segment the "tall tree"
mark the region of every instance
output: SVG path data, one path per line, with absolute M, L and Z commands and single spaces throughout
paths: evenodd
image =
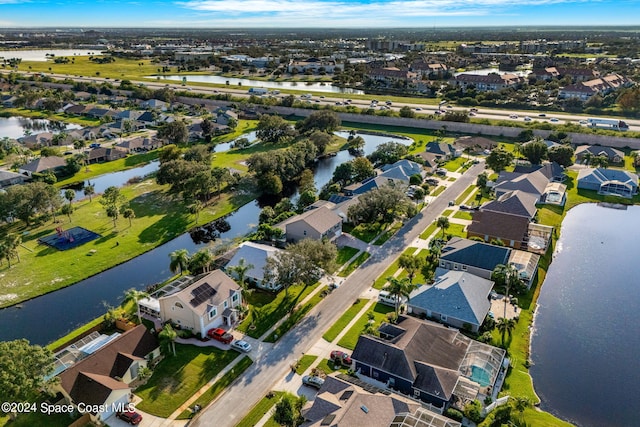
M 170 264 L 169 268 L 172 273 L 175 273 L 179 271 L 181 276 L 187 268 L 189 264 L 189 253 L 187 249 L 180 249 L 174 251 L 170 253 Z
M 138 324 L 141 324 L 141 317 L 140 308 L 138 303 L 141 299 L 149 297 L 149 294 L 143 291 L 140 291 L 134 288 L 131 288 L 125 292 L 125 295 L 123 303 L 125 303 L 129 301 L 133 301 L 136 306 L 138 322 Z
M 132 224 L 132 218 L 133 220 L 136 216 L 135 215 L 135 211 L 131 208 L 125 208 L 122 213 L 124 218 L 129 220 L 129 225 L 131 228 Z
M 188 263 L 188 268 L 190 272 L 195 273 L 200 273 L 209 272 L 213 259 L 212 255 L 208 248 L 204 248 L 199 250 L 190 257 Z
M 248 271 L 254 268 L 254 265 L 246 262 L 244 258 L 241 258 L 237 265 L 228 268 L 229 272 L 233 274 L 237 277 L 237 281 L 241 288 L 242 292 L 243 304 L 246 304 L 247 298 L 251 291 L 246 281 L 246 275 Z
M 104 206 L 108 217 L 113 218 L 114 227 L 116 227 L 116 222 L 119 216 L 120 210 L 122 206 L 126 200 L 125 196 L 121 193 L 119 187 L 111 186 L 106 189 L 102 196 L 100 200 L 100 204 Z
M 501 334 L 501 337 L 503 348 L 505 344 L 505 335 L 508 334 L 510 338 L 511 335 L 516 326 L 516 323 L 514 319 L 507 319 L 503 317 L 498 320 L 496 324 L 496 327 Z
M 74 199 L 76 194 L 74 190 L 68 189 L 69 190 L 65 190 L 64 195 L 65 199 L 67 200 L 70 205 Z
M 176 356 L 175 341 L 177 337 L 176 331 L 172 328 L 171 324 L 167 323 L 162 330 L 158 335 L 158 337 L 162 343 L 172 350 L 173 355 Z
M 540 164 L 542 160 L 546 159 L 548 150 L 546 145 L 541 138 L 535 138 L 534 140 L 525 144 L 521 148 L 521 152 L 529 162 L 530 162 L 534 165 Z
M 87 196 L 90 198 L 90 202 L 92 202 L 92 197 L 95 193 L 95 186 L 96 185 L 90 184 L 86 186 L 85 186 L 83 190 L 85 196 Z
M 423 259 L 419 257 L 408 254 L 402 254 L 398 261 L 398 266 L 406 271 L 407 271 L 407 276 L 409 279 L 409 283 L 413 284 L 413 280 L 417 272 L 420 271 L 424 264 Z
M 442 231 L 442 237 L 444 240 L 445 233 L 448 228 L 449 228 L 450 224 L 448 217 L 444 216 L 440 216 L 442 217 L 439 217 L 436 223 L 436 224 Z
M 573 163 L 574 149 L 569 145 L 561 145 L 559 146 L 555 146 L 549 149 L 547 154 L 550 161 L 555 162 L 565 167 L 571 166 Z
M 399 314 L 400 302 L 403 296 L 409 299 L 411 293 L 416 287 L 410 282 L 408 277 L 400 279 L 395 277 L 388 277 L 387 280 L 390 283 L 382 289 L 386 291 L 395 298 L 395 311 L 396 315 Z
M 42 389 L 47 386 L 48 382 L 47 378 L 54 373 L 54 357 L 50 350 L 37 345 L 32 345 L 25 339 L 10 341 L 0 341 L 0 396 L 4 401 L 27 402 L 33 402 L 40 394 Z
M 506 169 L 506 167 L 510 165 L 514 158 L 513 154 L 507 151 L 500 146 L 491 151 L 486 160 L 486 166 L 498 173 Z
M 186 143 L 188 140 L 189 133 L 186 124 L 181 120 L 177 120 L 170 123 L 167 123 L 161 126 L 157 134 L 159 138 L 164 139 L 168 141 L 172 144 L 180 145 Z

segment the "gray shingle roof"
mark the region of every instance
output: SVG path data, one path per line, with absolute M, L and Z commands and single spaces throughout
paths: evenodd
M 432 286 L 423 286 L 412 292 L 409 302 L 409 306 L 418 307 L 424 310 L 431 310 L 474 325 L 481 325 L 490 308 L 488 296 L 493 286 L 493 282 L 466 272 L 449 270 L 438 268 L 435 273 L 436 277 L 435 282 Z
M 481 209 L 484 211 L 498 212 L 518 216 L 525 217 L 531 220 L 536 214 L 536 205 L 537 197 L 529 193 L 517 190 L 513 190 L 505 193 L 498 197 L 498 198 L 483 205 Z
M 511 248 L 497 246 L 485 243 L 457 237 L 453 237 L 442 250 L 441 260 L 447 261 L 491 271 L 499 264 L 506 265 L 511 251 Z
M 522 242 L 528 232 L 528 228 L 530 221 L 528 217 L 519 216 L 498 212 L 481 210 L 473 213 L 473 219 L 471 224 L 466 228 L 469 234 L 482 236 L 498 237 L 507 244 L 512 240 L 515 242 Z
M 240 246 L 229 262 L 226 264 L 225 269 L 227 270 L 232 267 L 239 265 L 241 259 L 245 259 L 245 265 L 252 265 L 253 267 L 247 270 L 246 274 L 247 278 L 252 278 L 261 282 L 264 278 L 264 269 L 268 257 L 272 256 L 280 250 L 271 246 L 250 242 L 243 242 Z

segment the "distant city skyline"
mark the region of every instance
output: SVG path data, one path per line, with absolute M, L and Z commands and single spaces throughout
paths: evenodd
M 524 26 L 554 26 L 639 25 L 640 1 L 636 0 L 384 0 L 199 0 L 167 1 L 51 0 L 0 0 L 0 27 L 67 27 L 200 28 L 370 28 Z

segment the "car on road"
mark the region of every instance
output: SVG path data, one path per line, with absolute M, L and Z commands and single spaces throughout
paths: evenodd
M 539 116 L 537 117 L 546 117 L 546 114 L 542 113 L 537 115 Z
M 247 353 L 251 351 L 252 347 L 249 343 L 243 340 L 238 340 L 233 342 L 232 341 L 231 347 L 236 350 Z
M 139 413 L 132 411 L 127 411 L 123 412 L 119 412 L 116 416 L 120 419 L 132 425 L 137 425 L 142 421 L 142 417 Z
M 516 114 L 512 114 L 508 117 L 510 118 L 513 119 L 517 119 L 520 117 Z
M 207 333 L 208 336 L 213 339 L 221 342 L 225 344 L 229 344 L 233 341 L 233 337 L 232 335 L 221 328 L 212 328 L 214 329 L 210 329 Z
M 330 357 L 334 362 L 337 362 L 343 365 L 350 365 L 352 364 L 352 360 L 350 356 L 346 353 L 338 350 L 335 350 L 331 352 Z
M 581 120 L 580 119 L 579 124 L 584 125 L 586 125 L 588 122 L 585 120 Z
M 474 112 L 469 112 L 469 116 L 476 116 L 476 113 Z
M 415 111 L 422 111 L 422 108 L 421 107 L 417 107 L 416 106 Z
M 321 378 L 317 376 L 304 376 L 302 379 L 302 383 L 307 386 L 312 387 L 319 389 L 321 388 L 324 383 L 324 379 Z
M 524 121 L 528 122 L 532 120 L 531 117 L 527 116 L 525 116 L 524 119 Z
M 436 110 L 435 113 L 437 115 L 441 115 L 442 113 L 442 111 L 440 110 Z
M 555 122 L 553 123 L 558 122 L 559 122 L 559 119 L 557 118 L 552 118 L 551 117 L 550 122 Z

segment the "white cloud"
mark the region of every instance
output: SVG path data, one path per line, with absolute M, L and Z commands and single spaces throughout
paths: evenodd
M 193 11 L 196 15 L 190 23 L 194 25 L 238 26 L 278 27 L 283 25 L 293 27 L 348 26 L 355 27 L 359 26 L 394 25 L 414 25 L 420 18 L 431 17 L 468 17 L 492 15 L 507 15 L 524 6 L 540 6 L 561 3 L 580 3 L 588 0 L 521 0 L 516 3 L 512 0 L 372 0 L 366 3 L 346 0 L 311 0 L 307 1 L 293 0 L 188 0 L 175 3 L 180 7 Z

